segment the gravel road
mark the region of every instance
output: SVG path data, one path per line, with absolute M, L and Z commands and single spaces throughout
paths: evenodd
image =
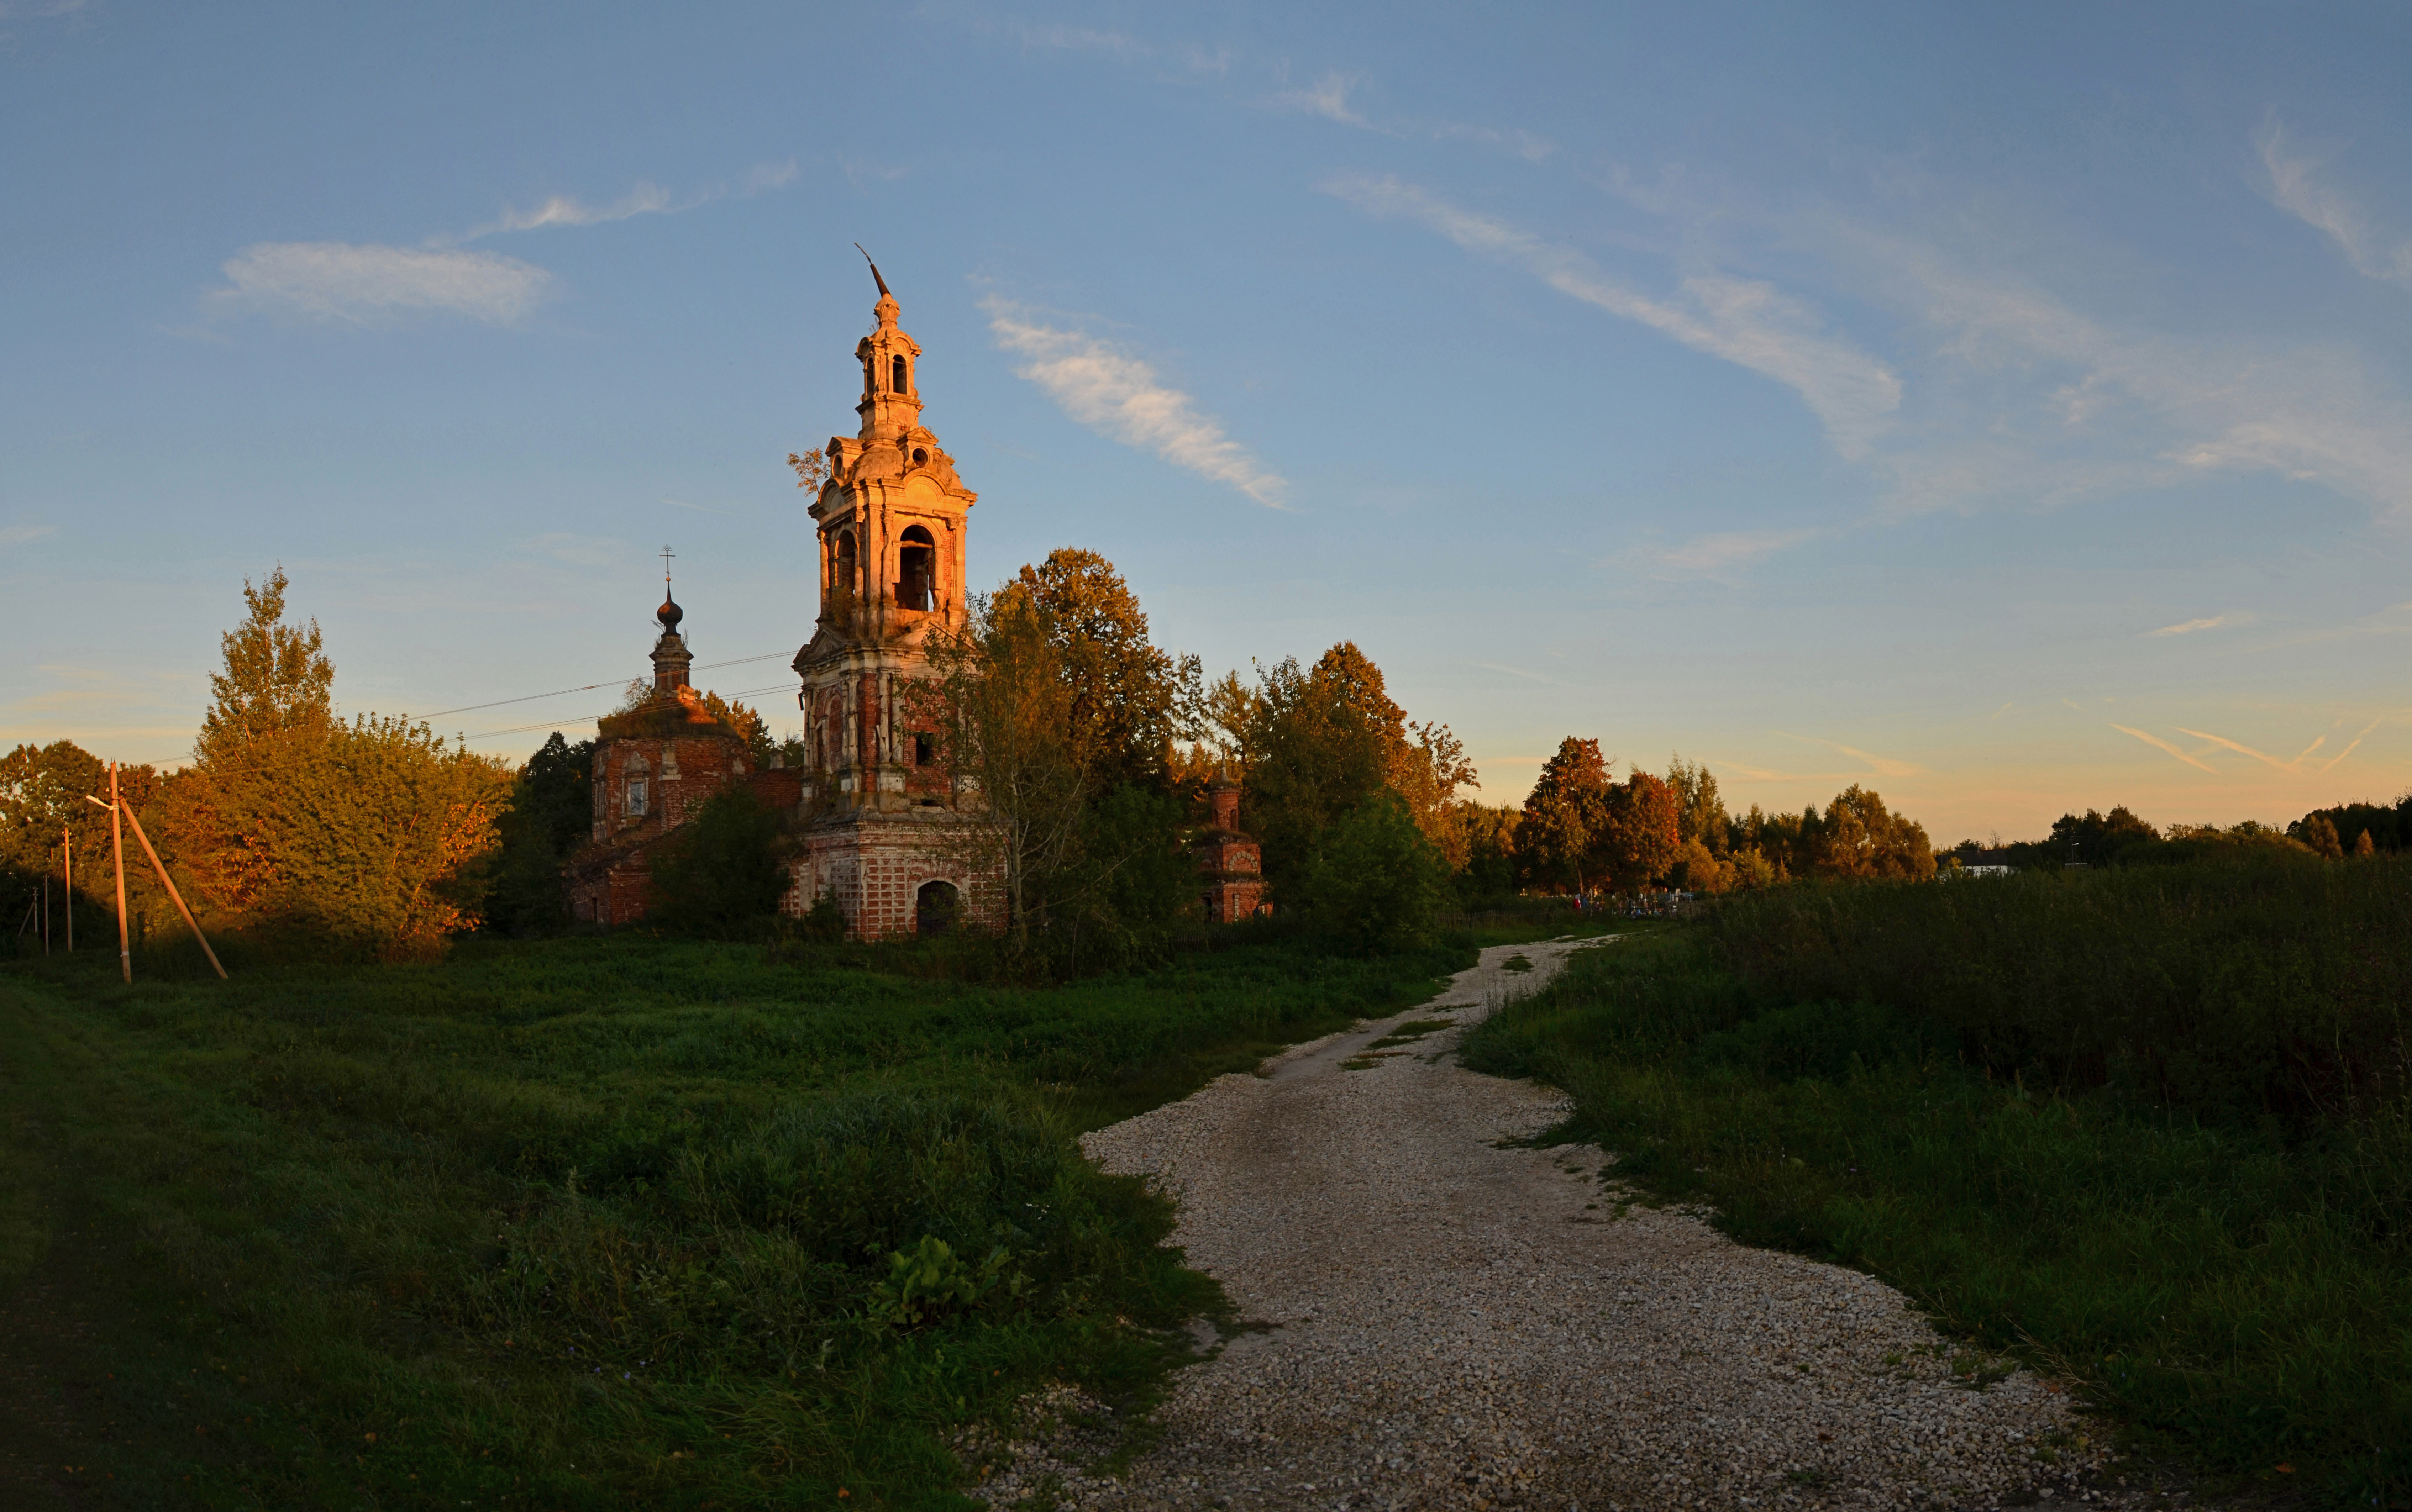
M 1888 1287 L 1861 1274 L 1728 1241 L 1694 1215 L 1618 1206 L 1597 1149 L 1501 1147 L 1552 1125 L 1566 1108 L 1550 1089 L 1468 1073 L 1449 1053 L 1462 1026 L 1546 981 L 1582 941 L 1491 948 L 1431 1005 L 1285 1052 L 1254 1076 L 1226 1076 L 1183 1101 L 1093 1133 L 1082 1144 L 1110 1170 L 1149 1175 L 1182 1204 L 1176 1243 L 1224 1284 L 1249 1329 L 1179 1376 L 1155 1416 L 1154 1445 L 1117 1477 L 1081 1469 L 1112 1435 L 1095 1422 L 1104 1410 L 1066 1390 L 1030 1402 L 1026 1435 L 1010 1444 L 974 1434 L 958 1446 L 992 1506 L 1048 1499 L 1094 1507 L 1958 1507 L 2111 1498 L 2091 1472 L 2102 1456 L 2054 1386 L 2018 1371 L 1978 1391 L 1953 1384 L 1948 1346 Z M 1450 1022 L 1405 1043 L 1378 1043 L 1399 1024 Z

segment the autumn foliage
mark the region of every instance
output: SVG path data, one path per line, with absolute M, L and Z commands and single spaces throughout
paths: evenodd
M 510 779 L 501 764 L 444 744 L 425 725 L 372 713 L 343 720 L 331 706 L 332 673 L 315 621 L 304 629 L 284 623 L 286 576 L 278 569 L 259 587 L 245 583 L 246 620 L 224 638 L 224 669 L 212 678 L 213 699 L 196 744 L 194 764 L 165 785 L 157 824 L 180 869 L 220 916 L 313 949 L 399 959 L 435 954 L 448 937 L 478 922 L 477 864 L 493 849 Z

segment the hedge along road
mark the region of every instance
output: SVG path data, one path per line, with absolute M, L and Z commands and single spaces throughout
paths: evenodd
M 1691 1213 L 1623 1206 L 1599 1150 L 1518 1144 L 1562 1120 L 1569 1107 L 1552 1089 L 1470 1073 L 1449 1054 L 1463 1027 L 1546 982 L 1586 940 L 1491 947 L 1437 999 L 1395 1018 L 1290 1050 L 1253 1076 L 1225 1075 L 1191 1097 L 1085 1136 L 1083 1146 L 1111 1171 L 1149 1175 L 1182 1204 L 1174 1242 L 1224 1284 L 1246 1326 L 1207 1361 L 1182 1372 L 1155 1417 L 1160 1436 L 1119 1476 L 1081 1469 L 1083 1448 L 1105 1441 L 1066 1426 L 1007 1446 L 976 1435 L 962 1446 L 983 1499 L 1000 1507 L 1042 1488 L 1075 1505 L 1106 1507 L 1986 1506 L 2036 1495 L 2118 1499 L 2094 1476 L 2105 1454 L 2052 1386 L 2023 1371 L 1981 1373 L 1982 1390 L 1953 1384 L 1949 1346 L 1891 1288 L 1858 1272 L 1733 1243 Z M 1103 1409 L 1064 1395 L 1043 1405 L 1066 1422 Z

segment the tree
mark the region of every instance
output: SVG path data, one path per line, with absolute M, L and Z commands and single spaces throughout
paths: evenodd
M 1520 857 L 1529 876 L 1553 890 L 1584 891 L 1596 843 L 1608 825 L 1610 781 L 1597 741 L 1569 736 L 1545 764 L 1524 805 L 1517 832 Z
M 1082 811 L 1096 785 L 1082 757 L 1092 745 L 1073 739 L 1072 695 L 1062 651 L 1047 614 L 1030 595 L 973 595 L 961 626 L 934 628 L 924 645 L 933 678 L 905 690 L 916 722 L 937 732 L 942 760 L 966 789 L 940 832 L 939 848 L 972 874 L 996 877 L 1005 894 L 1007 928 L 1018 948 L 1029 948 L 1035 914 L 1043 903 L 1047 884 L 1070 862 L 1078 846 Z
M 280 569 L 261 590 L 245 583 L 246 620 L 223 639 L 225 660 L 190 767 L 164 786 L 159 827 L 203 897 L 224 912 L 282 926 L 312 948 L 362 949 L 389 957 L 424 956 L 441 948 L 445 936 L 477 922 L 481 859 L 493 847 L 510 777 L 501 764 L 444 744 L 424 725 L 370 714 L 336 720 L 331 700 L 332 672 L 314 622 L 305 631 L 284 624 L 286 579 Z
M 1679 755 L 1672 755 L 1666 780 L 1675 793 L 1681 843 L 1698 843 L 1710 857 L 1721 857 L 1729 849 L 1731 822 L 1723 803 L 1716 780 L 1702 763 L 1687 762 Z
M 1235 743 L 1244 754 L 1245 823 L 1263 842 L 1267 877 L 1276 892 L 1297 885 L 1316 865 L 1325 833 L 1344 815 L 1378 792 L 1398 794 L 1419 830 L 1444 851 L 1450 843 L 1450 808 L 1457 787 L 1476 779 L 1454 736 L 1441 724 L 1412 724 L 1387 694 L 1381 670 L 1352 642 L 1341 642 L 1305 668 L 1292 657 L 1259 674 L 1257 688 L 1244 691 L 1229 678 L 1204 696 L 1210 716 L 1218 727 L 1228 718 L 1243 722 Z
M 270 737 L 323 732 L 332 723 L 332 667 L 323 653 L 321 633 L 314 618 L 305 628 L 287 625 L 283 619 L 288 580 L 279 565 L 257 589 L 246 578 L 243 593 L 249 611 L 243 623 L 222 638 L 223 670 L 210 677 L 213 701 L 204 719 L 196 752 L 197 760 L 206 761 L 214 750 L 243 747 Z
M 2340 838 L 2333 823 L 2326 815 L 2315 814 L 2303 823 L 2300 839 L 2316 853 L 2327 859 L 2341 859 L 2344 853 Z
M 648 917 L 668 929 L 723 936 L 775 915 L 789 881 L 781 850 L 781 816 L 743 784 L 720 788 L 654 850 L 649 867 L 652 893 Z
M 497 820 L 499 847 L 494 859 L 493 887 L 487 912 L 490 924 L 511 933 L 542 933 L 566 924 L 562 868 L 568 856 L 591 838 L 593 816 L 591 783 L 595 741 L 589 740 L 571 744 L 556 730 L 518 772 L 507 808 Z
M 1679 805 L 1675 788 L 1652 774 L 1636 770 L 1625 782 L 1609 788 L 1606 820 L 1595 839 L 1591 860 L 1594 874 L 1604 877 L 1616 891 L 1629 891 L 1641 888 L 1667 872 L 1676 859 L 1680 845 Z
M 996 595 L 1001 606 L 1027 605 L 1048 630 L 1066 686 L 1066 731 L 1081 764 L 1105 785 L 1159 779 L 1178 728 L 1184 673 L 1194 678 L 1194 665 L 1181 664 L 1150 643 L 1147 618 L 1125 582 L 1108 559 L 1086 550 L 1062 547 L 1035 567 L 1027 565 Z
M 1311 872 L 1294 888 L 1299 910 L 1316 930 L 1354 954 L 1375 954 L 1413 948 L 1429 942 L 1438 910 L 1447 898 L 1450 870 L 1444 857 L 1416 824 L 1404 798 L 1384 790 L 1369 796 L 1336 822 Z
M 2358 858 L 2367 858 L 2375 854 L 2375 847 L 2368 829 L 2362 829 L 2358 835 L 2351 853 Z
M 1493 806 L 1462 799 L 1451 805 L 1451 827 L 1455 839 L 1454 853 L 1464 859 L 1456 864 L 1454 881 L 1461 903 L 1466 905 L 1510 897 L 1516 889 L 1517 837 L 1522 811 L 1509 805 Z
M 1815 870 L 1818 875 L 1840 878 L 1932 880 L 1935 868 L 1931 844 L 1921 825 L 1887 810 L 1879 795 L 1854 785 L 1837 796 L 1828 809 L 1816 845 Z

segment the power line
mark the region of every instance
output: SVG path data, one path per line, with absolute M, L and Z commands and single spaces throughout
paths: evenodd
M 457 712 L 467 712 L 560 696 L 613 685 L 612 680 L 541 694 L 525 696 L 441 711 L 421 717 L 431 719 Z M 790 656 L 790 653 L 782 652 L 741 658 L 692 668 L 693 671 L 709 670 Z
M 595 722 L 610 715 L 607 713 L 563 720 L 549 721 L 533 725 L 489 731 L 462 738 L 467 741 L 476 741 L 509 735 L 529 733 L 538 730 L 551 730 Z M 732 699 L 775 692 L 783 692 L 798 684 L 783 683 L 755 689 L 742 690 L 720 697 Z

